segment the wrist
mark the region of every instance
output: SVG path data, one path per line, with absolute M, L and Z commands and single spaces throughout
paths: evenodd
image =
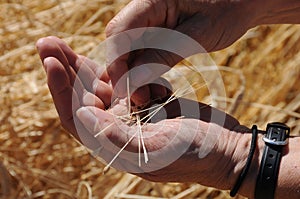
M 258 134 L 256 142 L 257 142 L 257 146 L 256 146 L 253 158 L 248 172 L 245 179 L 238 192 L 241 195 L 245 196 L 249 198 L 254 198 L 256 182 L 260 167 L 261 160 L 263 152 L 264 147 L 265 145 L 262 139 L 263 135 L 262 134 Z M 237 178 L 242 170 L 246 162 L 247 156 L 248 158 L 248 153 L 250 146 L 251 138 L 251 134 L 247 134 L 249 135 L 245 136 L 240 145 L 238 150 L 244 150 L 245 154 L 241 155 L 240 162 L 240 164 L 237 164 L 235 169 L 239 172 L 233 173 L 234 176 L 231 177 L 236 178 Z M 243 147 L 243 143 L 244 141 L 245 145 Z
M 228 170 L 228 189 L 232 189 L 245 166 L 249 153 L 251 143 L 252 135 L 251 130 L 244 128 L 243 130 L 242 128 L 238 130 L 236 129 L 233 133 L 237 134 L 236 139 L 238 139 L 237 144 L 235 147 L 230 160 L 230 170 Z M 258 134 L 256 141 L 256 146 L 249 170 L 239 189 L 238 193 L 242 195 L 250 198 L 254 198 L 254 196 L 256 181 L 259 170 L 259 167 L 262 153 L 264 146 L 262 139 L 263 134 Z
M 226 190 L 231 190 L 234 186 L 246 163 L 249 153 L 252 137 L 251 130 L 243 126 L 239 125 L 232 130 L 231 131 L 224 128 L 222 132 L 219 132 L 220 137 L 218 137 L 218 141 L 210 154 L 203 159 L 200 160 L 202 166 L 197 165 L 198 173 L 200 176 L 196 179 L 203 179 L 197 183 L 208 186 L 212 186 L 219 189 Z M 256 146 L 251 164 L 248 172 L 238 192 L 240 194 L 247 197 L 252 198 L 254 197 L 256 181 L 259 170 L 260 162 L 264 146 L 262 139 L 263 134 L 259 133 L 256 140 Z M 203 167 L 203 165 L 210 165 L 209 168 Z
M 252 137 L 251 130 L 243 126 L 239 125 L 232 130 L 229 130 L 225 128 L 219 132 L 218 142 L 216 144 L 212 153 L 213 155 L 208 155 L 206 158 L 210 159 L 209 162 L 209 178 L 207 175 L 206 177 L 211 184 L 204 184 L 200 182 L 198 183 L 208 186 L 212 186 L 219 189 L 226 190 L 231 190 L 234 186 L 246 163 L 249 153 L 251 142 Z M 259 138 L 261 141 L 261 135 L 257 135 L 257 143 L 253 159 L 247 176 L 244 181 L 248 181 L 243 183 L 239 190 L 239 194 L 246 196 L 251 196 L 252 192 L 249 192 L 248 188 L 244 189 L 245 185 L 252 188 L 254 196 L 254 191 L 257 173 L 258 173 L 259 155 L 263 148 L 263 143 L 259 143 Z M 213 156 L 213 158 L 209 157 Z
M 218 153 L 223 153 L 223 158 L 218 161 L 218 167 L 214 167 L 213 170 L 216 171 L 223 170 L 223 172 L 218 174 L 218 184 L 213 185 L 217 188 L 227 190 L 231 190 L 235 184 L 246 163 L 249 153 L 252 136 L 249 129 L 239 126 L 235 130 L 224 133 L 224 136 L 219 138 L 218 148 L 216 149 Z M 294 137 L 289 139 L 289 145 L 283 149 L 283 154 L 278 173 L 278 180 L 275 192 L 275 198 L 300 198 L 299 190 L 300 178 L 300 173 L 298 168 L 300 164 L 299 156 L 300 152 L 300 137 Z M 256 182 L 265 145 L 265 144 L 262 138 L 264 136 L 262 130 L 258 135 L 256 148 L 254 154 L 249 170 L 238 192 L 238 194 L 245 196 L 249 198 L 254 198 Z

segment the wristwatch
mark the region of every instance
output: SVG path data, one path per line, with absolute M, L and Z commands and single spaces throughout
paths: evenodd
M 288 139 L 290 131 L 289 127 L 282 123 L 269 123 L 267 126 L 266 133 L 263 138 L 265 145 L 263 154 L 260 166 L 259 172 L 256 183 L 255 194 L 255 199 L 273 199 L 274 197 L 276 187 L 282 152 L 283 147 L 288 144 Z

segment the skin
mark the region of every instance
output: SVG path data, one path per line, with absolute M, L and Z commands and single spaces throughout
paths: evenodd
M 109 23 L 106 28 L 106 34 L 108 38 L 124 31 L 140 27 L 162 27 L 176 30 L 189 36 L 195 40 L 207 51 L 215 51 L 227 47 L 243 35 L 250 27 L 250 21 L 246 15 L 242 15 L 242 11 L 248 8 L 243 1 L 234 1 L 234 4 L 230 1 L 221 0 L 211 3 L 211 1 L 189 0 L 136 0 L 131 2 L 114 17 Z M 138 65 L 150 63 L 160 63 L 171 67 L 178 63 L 182 58 L 168 52 L 154 49 L 148 49 L 141 52 L 137 56 L 133 53 L 128 53 L 112 61 L 108 55 L 108 71 L 118 96 L 123 97 L 126 93 L 125 81 L 119 78 L 131 68 Z M 131 99 L 137 104 L 144 103 L 149 100 L 147 97 L 140 98 L 140 96 L 148 96 L 151 91 L 147 86 L 140 88 Z M 158 77 L 148 77 L 149 73 L 142 71 L 131 78 L 131 84 L 135 86 L 135 82 L 141 82 L 145 79 L 154 79 Z M 130 44 L 139 38 L 142 32 L 138 35 L 130 36 L 125 40 L 121 42 L 130 49 Z M 118 45 L 111 45 L 107 54 L 112 55 L 118 52 Z M 116 87 L 117 81 L 124 81 L 119 84 L 120 86 Z M 181 43 L 177 48 L 183 48 Z M 191 52 L 191 55 L 200 52 Z M 235 12 L 239 9 L 241 12 Z
M 208 0 L 133 0 L 112 19 L 108 24 L 106 28 L 106 36 L 110 38 L 122 32 L 136 28 L 143 27 L 160 27 L 172 29 L 188 35 L 195 40 L 208 52 L 216 51 L 228 47 L 238 39 L 251 28 L 263 24 L 300 23 L 299 15 L 300 11 L 298 0 L 278 0 L 274 1 L 270 0 L 265 1 L 255 0 L 215 0 L 217 1 Z M 118 96 L 122 97 L 126 95 L 126 82 L 119 78 L 133 67 L 143 64 L 152 63 L 160 63 L 171 67 L 178 63 L 182 58 L 168 52 L 155 49 L 148 49 L 138 53 L 128 53 L 113 60 L 108 56 L 108 72 Z M 149 100 L 151 90 L 146 86 L 141 88 L 132 96 L 132 100 L 137 104 L 144 103 Z M 137 81 L 141 85 L 145 80 L 157 78 L 156 73 L 144 72 L 142 71 L 131 78 L 131 84 L 134 85 Z M 127 46 L 130 50 L 130 45 L 142 35 L 142 31 L 139 34 L 129 37 L 122 42 L 123 46 Z M 112 42 L 108 51 L 108 55 L 113 55 L 118 51 L 119 45 Z M 189 48 L 178 44 L 178 48 Z M 120 85 L 116 86 L 117 81 L 121 81 Z M 191 52 L 191 55 L 200 52 Z
M 93 150 L 102 148 L 97 155 L 109 162 L 118 149 L 128 141 L 128 135 L 123 132 L 138 132 L 137 127 L 128 125 L 115 116 L 122 115 L 126 112 L 126 103 L 119 101 L 111 105 L 112 93 L 115 89 L 120 96 L 124 95 L 125 88 L 113 88 L 121 76 L 131 68 L 141 64 L 155 62 L 172 66 L 182 59 L 164 51 L 146 50 L 136 53 L 126 54 L 113 61 L 108 60 L 108 70 L 103 70 L 90 60 L 73 52 L 63 41 L 55 37 L 41 38 L 36 44 L 47 75 L 48 85 L 63 126 L 77 139 Z M 246 161 L 250 144 L 251 135 L 246 127 L 241 126 L 237 120 L 227 114 L 224 124 L 210 120 L 210 113 L 215 109 L 200 103 L 182 99 L 186 107 L 198 105 L 201 113 L 198 117 L 191 113 L 182 118 L 177 118 L 181 115 L 175 111 L 179 109 L 180 99 L 169 104 L 164 109 L 168 119 L 159 120 L 155 123 L 150 123 L 142 127 L 143 133 L 151 138 L 145 138 L 145 144 L 150 154 L 148 167 L 159 167 L 160 161 L 175 151 L 187 142 L 191 144 L 177 160 L 166 166 L 154 171 L 148 171 L 145 164 L 139 167 L 136 160 L 122 152 L 112 166 L 124 171 L 140 171 L 132 173 L 152 181 L 167 182 L 197 182 L 201 184 L 227 190 L 232 188 Z M 296 0 L 251 1 L 247 0 L 236 1 L 164 0 L 132 0 L 108 25 L 106 31 L 107 37 L 111 37 L 123 31 L 138 27 L 153 26 L 164 27 L 176 30 L 188 35 L 197 41 L 208 51 L 218 50 L 227 47 L 239 38 L 250 28 L 260 24 L 283 23 L 299 23 L 300 3 Z M 300 172 L 298 168 L 300 164 L 300 141 L 298 137 L 290 138 L 289 146 L 284 149 L 284 155 L 281 162 L 276 193 L 276 198 L 300 198 Z M 238 193 L 253 199 L 256 178 L 264 145 L 260 134 L 253 161 L 248 174 Z M 141 88 L 133 95 L 131 100 L 136 104 L 142 104 L 150 101 L 157 97 L 164 97 L 170 92 L 165 87 L 148 85 Z M 210 140 L 212 146 L 208 154 L 202 158 L 198 158 L 198 150 Z M 136 151 L 138 146 L 138 140 L 134 137 L 124 150 L 128 152 Z M 123 41 L 129 46 L 139 36 Z M 83 75 L 76 76 L 79 67 L 84 70 Z M 131 78 L 132 84 L 138 80 L 139 74 Z M 109 49 L 113 53 L 119 44 L 115 44 Z M 95 133 L 106 129 L 100 136 L 94 137 Z M 219 138 L 205 141 L 205 137 L 215 138 L 216 134 Z M 174 136 L 183 129 L 183 136 Z M 76 77 L 79 83 L 73 87 Z M 169 143 L 163 152 L 158 151 L 164 147 Z M 226 115 L 219 110 L 218 115 Z
M 161 120 L 155 123 L 149 123 L 142 128 L 144 134 L 149 136 L 144 139 L 148 152 L 155 152 L 169 145 L 162 151 L 149 156 L 150 162 L 139 167 L 136 160 L 137 154 L 133 157 L 123 153 L 118 157 L 112 166 L 118 169 L 128 171 L 135 171 L 134 174 L 151 181 L 162 182 L 196 182 L 204 185 L 226 190 L 231 189 L 243 168 L 247 158 L 251 137 L 250 130 L 243 126 L 234 118 L 207 105 L 185 99 L 178 99 L 168 104 L 164 109 L 168 119 Z M 87 58 L 76 54 L 61 40 L 55 37 L 41 38 L 36 44 L 47 75 L 48 84 L 63 127 L 77 139 L 91 149 L 96 150 L 101 146 L 102 150 L 97 155 L 109 162 L 117 152 L 128 140 L 128 136 L 123 132 L 138 132 L 137 126 L 130 126 L 114 116 L 123 115 L 127 110 L 127 106 L 121 101 L 112 105 L 107 109 L 113 89 L 108 83 L 109 77 L 105 70 L 99 73 L 98 66 Z M 296 169 L 300 164 L 300 141 L 298 137 L 290 138 L 289 146 L 284 152 L 279 173 L 278 186 L 276 190 L 276 198 L 287 197 L 291 198 L 299 198 L 300 171 Z M 256 178 L 263 149 L 262 135 L 259 135 L 258 143 L 250 170 L 238 193 L 253 199 Z M 166 166 L 154 171 L 147 171 L 146 167 L 151 168 L 161 167 L 160 161 L 175 151 L 187 142 L 191 144 L 177 160 Z M 195 104 L 199 106 L 200 116 L 195 115 L 192 111 L 185 114 L 185 118 L 177 118 L 182 114 L 177 112 L 180 101 L 185 107 L 195 107 Z M 199 158 L 197 151 L 204 144 L 213 145 L 208 154 L 203 158 Z M 216 111 L 219 116 L 225 116 L 225 124 L 210 120 L 212 111 Z M 138 146 L 137 138 L 133 138 L 124 151 L 136 151 Z M 84 75 L 79 76 L 79 85 L 74 87 L 75 72 L 80 67 L 84 69 Z M 103 129 L 107 129 L 100 136 L 94 137 L 94 135 Z M 204 142 L 206 135 L 213 139 Z M 174 136 L 181 131 L 183 136 Z
M 105 103 L 111 101 L 112 91 L 112 87 L 107 83 L 109 78 L 104 70 L 100 77 L 95 74 L 94 66 L 97 65 L 87 58 L 76 54 L 61 40 L 55 37 L 41 38 L 37 43 L 37 47 L 42 61 L 47 74 L 49 88 L 53 97 L 55 105 L 60 117 L 63 127 L 71 133 L 72 135 L 91 149 L 97 149 L 100 145 L 105 147 L 101 152 L 100 156 L 108 161 L 113 157 L 105 155 L 116 153 L 111 144 L 101 140 L 105 137 L 109 138 L 113 144 L 121 147 L 127 142 L 128 138 L 121 130 L 130 131 L 137 131 L 137 126 L 129 126 L 120 120 L 116 119 L 115 115 L 124 115 L 127 111 L 127 106 L 123 102 L 115 103 L 108 109 L 104 108 L 111 105 Z M 179 128 L 185 129 L 185 132 L 193 132 L 182 137 L 179 136 L 166 152 L 168 155 L 168 150 L 174 150 L 185 142 L 191 142 L 191 146 L 184 154 L 181 158 L 165 168 L 154 172 L 137 174 L 142 177 L 154 181 L 196 181 L 197 177 L 205 174 L 208 168 L 206 168 L 209 162 L 214 161 L 217 168 L 220 161 L 224 161 L 224 165 L 228 166 L 228 173 L 233 165 L 228 165 L 234 151 L 234 147 L 221 143 L 216 143 L 213 149 L 212 156 L 208 156 L 200 161 L 197 154 L 192 152 L 201 146 L 210 124 L 211 117 L 210 113 L 214 110 L 218 115 L 227 117 L 223 128 L 214 122 L 215 129 L 220 131 L 220 136 L 231 137 L 236 144 L 238 140 L 235 136 L 234 129 L 242 134 L 242 129 L 247 131 L 247 128 L 240 126 L 236 119 L 224 113 L 204 104 L 185 99 L 179 99 L 168 104 L 164 109 L 167 113 L 169 119 L 163 120 L 156 123 L 150 123 L 143 127 L 143 132 L 151 137 L 145 139 L 145 143 L 149 152 L 157 150 L 164 147 L 176 134 Z M 177 111 L 179 106 L 179 100 L 181 100 L 181 105 L 189 107 L 199 106 L 201 118 L 190 112 L 185 115 L 186 119 L 176 118 L 182 114 Z M 114 165 L 123 171 L 127 169 L 117 164 L 119 162 L 125 162 L 126 167 L 137 167 L 136 160 L 128 160 L 121 155 Z M 92 81 L 88 78 L 79 78 L 80 84 L 76 87 L 73 86 L 75 74 L 79 67 L 86 68 L 84 75 L 81 77 L 93 77 Z M 203 168 L 203 174 L 187 173 L 185 169 L 187 161 L 192 165 L 194 172 L 198 172 L 199 168 Z M 212 185 L 214 180 L 213 176 L 209 176 L 200 180 L 203 184 Z M 96 139 L 91 136 L 113 123 L 109 129 Z M 125 150 L 136 150 L 137 146 L 137 139 L 134 139 Z M 101 85 L 93 88 L 92 82 L 99 81 Z M 86 140 L 82 140 L 78 133 L 79 132 L 87 137 Z M 75 126 L 75 122 L 78 122 L 79 117 L 83 125 Z M 226 172 L 221 172 L 215 176 L 225 175 Z M 226 177 L 219 182 L 220 186 L 224 184 L 223 181 Z M 69 103 L 72 99 L 73 95 L 73 105 Z M 214 170 L 213 166 L 208 169 Z M 224 152 L 229 155 L 224 156 Z M 198 129 L 201 133 L 194 130 Z M 164 154 L 156 154 L 159 156 Z M 172 176 L 168 174 L 172 172 Z

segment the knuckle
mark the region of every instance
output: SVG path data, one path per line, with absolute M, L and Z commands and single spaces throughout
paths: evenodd
M 106 70 L 106 72 L 107 72 L 109 76 L 114 76 L 115 72 L 115 70 L 113 66 L 108 66 Z
M 105 33 L 107 37 L 108 37 L 112 36 L 117 26 L 119 19 L 118 15 L 114 17 L 107 25 L 105 29 Z

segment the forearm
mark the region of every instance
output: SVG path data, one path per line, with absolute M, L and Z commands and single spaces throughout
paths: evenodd
M 300 22 L 300 1 L 298 0 L 267 0 L 265 1 L 257 0 L 255 1 L 251 1 L 250 4 L 252 4 L 253 12 L 255 12 L 255 18 L 253 26 L 265 24 L 299 24 Z
M 278 181 L 277 187 L 275 193 L 275 198 L 288 198 L 292 199 L 300 198 L 300 151 L 300 137 L 289 138 L 289 143 L 287 147 L 285 147 L 279 170 Z M 260 162 L 262 157 L 264 145 L 265 145 L 262 139 L 262 135 L 258 136 L 256 151 L 248 174 L 239 191 L 240 194 L 250 198 L 254 198 L 256 179 L 258 174 Z M 244 143 L 250 143 L 251 137 L 250 135 L 245 135 L 242 139 L 238 147 L 238 150 L 242 150 L 246 154 L 249 150 L 249 146 Z M 242 168 L 243 167 L 239 166 L 235 168 L 235 172 L 232 172 L 232 176 L 235 180 L 237 178 Z M 242 162 L 245 162 L 245 155 L 241 155 Z
M 283 155 L 281 162 L 279 173 L 278 183 L 277 188 L 275 194 L 276 194 L 276 198 L 300 198 L 300 144 L 300 137 L 293 137 L 295 138 L 290 138 L 289 141 L 288 147 L 285 147 Z

